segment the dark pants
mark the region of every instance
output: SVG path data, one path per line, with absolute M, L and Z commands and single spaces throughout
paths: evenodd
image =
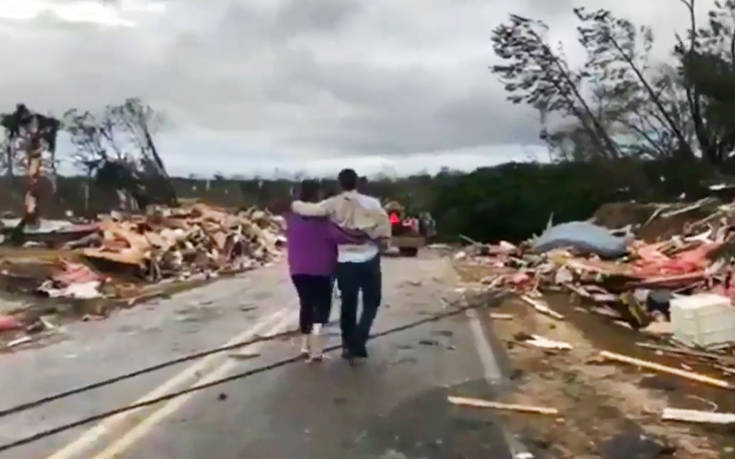
M 367 356 L 366 343 L 381 300 L 381 278 L 380 257 L 376 256 L 373 260 L 362 263 L 339 263 L 337 270 L 337 276 L 341 297 L 341 329 L 344 348 L 356 356 Z M 363 307 L 359 322 L 357 318 L 358 295 L 362 291 Z
M 313 323 L 324 324 L 328 322 L 331 307 L 332 293 L 332 279 L 328 276 L 298 275 L 293 275 L 292 280 L 297 290 L 300 302 L 300 328 L 302 333 L 306 334 L 311 333 Z

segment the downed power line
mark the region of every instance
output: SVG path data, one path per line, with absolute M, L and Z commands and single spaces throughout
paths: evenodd
M 103 412 L 65 424 L 4 444 L 0 445 L 0 452 L 2 452 L 28 444 L 59 433 L 113 416 L 117 414 L 142 408 L 170 400 L 189 393 L 195 392 L 279 368 L 303 360 L 303 356 L 299 355 L 285 359 L 230 376 L 206 383 L 201 384 L 152 399 Z M 435 322 L 464 313 L 468 310 L 483 307 L 484 303 L 458 307 L 451 310 L 418 320 L 371 335 L 369 339 L 374 339 L 420 326 L 428 323 Z M 56 400 L 93 389 L 111 384 L 134 376 L 124 375 L 63 393 L 41 399 L 37 401 L 24 404 L 4 411 L 5 416 Z M 175 359 L 176 363 L 201 357 L 210 353 L 220 352 L 247 345 L 242 343 L 236 344 L 184 357 L 180 359 Z M 134 372 L 135 376 L 175 364 L 171 361 Z M 289 331 L 254 340 L 253 342 L 271 341 L 287 335 L 294 331 Z M 325 352 L 331 352 L 341 349 L 341 344 L 325 348 Z

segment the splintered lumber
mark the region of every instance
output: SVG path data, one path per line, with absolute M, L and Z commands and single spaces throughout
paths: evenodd
M 458 237 L 464 241 L 474 246 L 481 245 L 480 243 L 462 234 L 459 234 Z
M 454 396 L 449 396 L 448 401 L 454 405 L 467 406 L 479 408 L 489 408 L 494 409 L 549 415 L 557 415 L 559 414 L 558 410 L 554 408 L 520 405 L 495 402 L 479 399 Z
M 714 360 L 714 361 L 725 362 L 732 365 L 735 365 L 735 359 L 724 355 L 714 354 L 714 353 L 698 351 L 669 346 L 659 345 L 648 343 L 639 342 L 635 345 L 644 348 L 664 352 L 683 355 L 700 358 Z
M 733 368 L 726 367 L 724 366 L 715 364 L 714 367 L 723 372 L 730 375 L 735 375 L 735 369 Z
M 620 362 L 660 372 L 671 374 L 695 381 L 715 386 L 726 389 L 732 390 L 735 386 L 725 381 L 696 373 L 662 365 L 656 363 L 638 359 L 606 351 L 601 351 L 600 356 L 605 359 Z
M 724 424 L 731 424 L 735 423 L 735 413 L 721 413 L 692 410 L 683 409 L 665 408 L 662 416 L 662 420 L 669 421 L 677 421 L 699 423 Z
M 546 338 L 542 336 L 536 335 L 532 335 L 532 339 L 524 342 L 527 344 L 531 345 L 535 347 L 546 349 L 563 350 L 571 350 L 573 347 L 568 343 L 561 341 L 557 341 Z
M 490 318 L 496 320 L 513 320 L 513 315 L 511 314 L 497 313 L 490 313 Z
M 537 300 L 533 299 L 523 294 L 520 298 L 525 302 L 533 307 L 537 311 L 541 313 L 552 317 L 559 320 L 563 320 L 564 316 L 555 311 L 551 309 L 542 301 Z

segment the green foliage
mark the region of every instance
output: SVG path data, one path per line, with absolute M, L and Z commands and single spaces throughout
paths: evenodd
M 543 231 L 552 212 L 555 223 L 589 219 L 601 205 L 611 202 L 657 202 L 676 201 L 684 193 L 687 200 L 697 199 L 711 193 L 700 183 L 723 179 L 705 164 L 682 163 L 672 160 L 647 161 L 622 160 L 613 162 L 566 162 L 558 164 L 513 163 L 477 170 L 469 174 L 444 173 L 433 176 L 421 175 L 390 180 L 369 181 L 364 191 L 385 201 L 396 200 L 405 205 L 408 215 L 429 210 L 436 220 L 440 239 L 449 242 L 457 242 L 459 233 L 484 241 L 508 240 L 518 242 Z M 172 181 L 181 200 L 197 199 L 214 204 L 236 208 L 254 206 L 267 207 L 276 212 L 286 211 L 295 181 L 251 179 L 245 180 L 214 180 L 175 178 Z M 58 194 L 44 197 L 55 201 L 42 203 L 50 218 L 63 217 L 66 210 L 72 210 L 77 214 L 97 215 L 117 205 L 117 195 L 105 191 L 106 187 L 95 181 L 92 185 L 90 209 L 84 209 L 84 190 L 88 180 L 83 177 L 58 177 Z M 9 198 L 0 204 L 0 211 L 10 210 L 17 211 L 22 208 L 22 193 L 12 193 L 23 189 L 23 180 L 0 179 L 0 193 Z M 324 180 L 322 189 L 337 188 L 334 180 Z

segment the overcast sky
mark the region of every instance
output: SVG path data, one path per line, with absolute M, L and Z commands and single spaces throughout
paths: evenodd
M 678 0 L 507 0 L 0 0 L 0 63 L 0 110 L 9 111 L 20 101 L 36 110 L 59 115 L 72 106 L 94 110 L 136 95 L 164 113 L 168 123 L 156 136 L 169 170 L 176 175 L 269 174 L 276 170 L 327 175 L 349 164 L 366 173 L 434 171 L 443 166 L 465 169 L 512 160 L 547 159 L 546 149 L 538 143 L 538 114 L 506 102 L 503 90 L 488 69 L 494 62 L 490 40 L 491 30 L 512 12 L 544 19 L 551 25 L 551 40 L 573 41 L 574 25 L 571 8 L 578 5 L 605 6 L 640 23 L 653 24 L 658 40 L 657 55 L 665 59 L 676 29 L 682 30 L 687 18 Z M 713 0 L 699 0 L 704 10 Z M 63 141 L 60 154 L 69 148 Z M 577 57 L 573 45 L 568 54 Z

